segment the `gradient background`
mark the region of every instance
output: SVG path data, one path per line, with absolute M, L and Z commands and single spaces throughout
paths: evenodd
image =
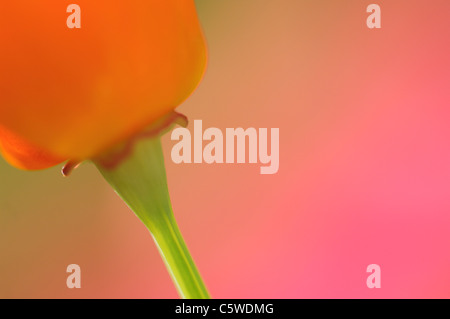
M 209 47 L 209 69 L 197 92 L 178 109 L 192 119 L 203 119 L 203 127 L 280 127 L 280 169 L 277 175 L 259 175 L 259 164 L 196 164 L 174 165 L 170 159 L 170 150 L 173 144 L 167 135 L 164 142 L 170 191 L 177 220 L 213 298 L 450 298 L 450 61 L 450 2 L 446 0 L 421 1 L 305 0 L 198 0 L 197 4 Z M 32 173 L 15 170 L 0 159 L 0 297 L 5 298 L 132 298 L 169 298 L 178 297 L 150 235 L 142 224 L 116 195 L 90 163 L 83 165 L 69 178 L 62 178 L 58 168 Z M 366 25 L 366 7 L 371 3 L 380 4 L 382 11 L 382 30 L 369 30 Z M 66 266 L 73 262 L 82 267 L 82 289 L 69 290 L 66 286 Z M 368 289 L 366 267 L 373 262 L 381 266 L 381 289 Z

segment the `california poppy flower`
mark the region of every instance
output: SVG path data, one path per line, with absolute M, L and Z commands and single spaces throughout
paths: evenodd
M 0 24 L 0 145 L 6 159 L 15 166 L 26 169 L 40 169 L 52 166 L 67 159 L 83 160 L 96 156 L 115 144 L 128 138 L 173 109 L 189 96 L 201 79 L 205 66 L 206 57 L 204 41 L 193 0 L 137 0 L 112 2 L 105 0 L 81 0 L 77 2 L 81 10 L 81 29 L 69 29 L 66 24 L 68 3 L 47 0 L 33 1 L 16 0 L 3 2 Z
M 48 0 L 35 1 L 15 0 L 2 3 L 0 25 L 0 149 L 7 161 L 18 168 L 33 170 L 47 168 L 67 160 L 74 161 L 93 159 L 103 175 L 151 231 L 181 295 L 188 298 L 207 298 L 208 294 L 174 221 L 168 193 L 163 159 L 159 136 L 160 130 L 179 117 L 172 111 L 193 92 L 202 77 L 206 62 L 206 48 L 193 0 L 135 0 L 110 2 L 106 0 L 80 0 L 76 2 L 81 9 L 81 28 L 70 29 L 66 23 L 68 2 Z M 145 142 L 135 144 L 136 137 L 148 137 Z M 130 151 L 130 144 L 136 150 Z

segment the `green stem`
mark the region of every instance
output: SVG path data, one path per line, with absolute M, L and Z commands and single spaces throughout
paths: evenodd
M 163 154 L 159 136 L 141 141 L 136 144 L 132 154 L 113 169 L 104 167 L 99 161 L 95 163 L 102 174 L 118 194 L 128 205 L 148 228 L 154 239 L 181 297 L 191 299 L 204 299 L 209 298 L 208 292 L 184 241 L 176 222 L 173 214 L 167 185 Z

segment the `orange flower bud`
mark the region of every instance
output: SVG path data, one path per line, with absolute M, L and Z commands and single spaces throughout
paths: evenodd
M 2 3 L 2 15 L 0 22 L 0 147 L 7 160 L 18 168 L 39 169 L 52 166 L 67 159 L 81 160 L 91 158 L 138 133 L 155 120 L 171 111 L 186 99 L 197 86 L 203 74 L 206 62 L 206 49 L 193 0 L 131 0 L 127 1 L 89 0 L 76 1 L 81 9 L 81 29 L 69 29 L 66 23 L 68 2 L 48 0 L 36 1 L 15 0 Z

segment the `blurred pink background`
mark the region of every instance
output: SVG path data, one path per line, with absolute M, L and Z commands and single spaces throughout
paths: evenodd
M 164 137 L 169 186 L 175 214 L 187 243 L 214 298 L 450 298 L 450 61 L 450 4 L 449 0 L 417 1 L 388 1 L 214 0 L 196 1 L 209 47 L 209 66 L 204 80 L 193 96 L 178 109 L 192 120 L 202 118 L 204 127 L 280 128 L 280 169 L 277 175 L 259 175 L 259 164 L 172 164 L 169 151 L 175 143 Z M 59 174 L 59 168 L 32 173 L 15 170 L 0 160 L 0 298 L 176 298 L 177 294 L 149 233 L 88 162 L 66 179 Z M 82 272 L 82 289 L 69 290 L 66 286 L 66 266 L 72 263 L 80 264 Z M 366 7 L 373 1 L 382 7 L 382 29 L 368 30 Z M 381 289 L 368 289 L 366 267 L 373 263 L 381 265 Z

